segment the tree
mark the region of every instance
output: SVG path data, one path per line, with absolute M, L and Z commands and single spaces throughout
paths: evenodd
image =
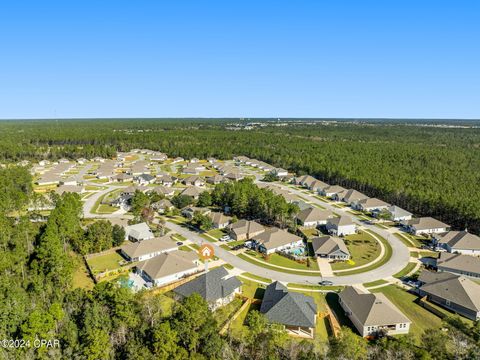
M 212 199 L 211 194 L 207 191 L 205 191 L 200 194 L 197 202 L 197 206 L 202 207 L 207 207 L 212 205 Z
M 193 198 L 189 196 L 185 195 L 177 195 L 173 197 L 171 202 L 176 208 L 181 209 L 192 204 L 193 204 Z
M 340 334 L 338 338 L 333 338 L 330 345 L 330 349 L 329 356 L 334 359 L 354 359 L 358 360 L 367 359 L 367 342 L 361 337 L 355 334 L 347 327 L 343 326 Z
M 449 359 L 450 357 L 449 353 L 447 349 L 448 338 L 446 334 L 442 330 L 438 329 L 426 329 L 421 337 L 422 343 L 428 352 L 435 355 L 435 359 L 439 359 L 440 360 L 445 359 Z
M 123 227 L 117 224 L 115 224 L 112 228 L 112 233 L 113 245 L 114 247 L 119 246 L 125 241 L 125 231 Z
M 150 206 L 150 199 L 147 195 L 142 192 L 138 190 L 136 190 L 131 200 L 131 211 L 134 216 L 139 217 L 142 213 L 142 211 Z
M 195 211 L 193 217 L 191 221 L 191 224 L 201 230 L 206 231 L 210 230 L 213 226 L 213 222 L 211 218 L 207 215 L 202 214 L 198 211 Z
M 106 220 L 98 220 L 90 225 L 87 229 L 85 236 L 85 240 L 80 250 L 81 254 L 86 254 L 92 252 L 99 252 L 111 248 L 113 244 L 113 228 L 110 222 Z

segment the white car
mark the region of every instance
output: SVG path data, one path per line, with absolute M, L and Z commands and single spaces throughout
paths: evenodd
M 229 235 L 225 235 L 223 236 L 218 240 L 223 241 L 227 241 L 227 242 L 231 240 L 230 236 Z

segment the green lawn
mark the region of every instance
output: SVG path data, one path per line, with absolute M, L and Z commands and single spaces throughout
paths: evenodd
M 392 249 L 389 243 L 382 237 L 377 234 L 375 234 L 380 240 L 381 241 L 385 248 L 385 252 L 383 257 L 377 262 L 369 266 L 359 269 L 353 269 L 348 271 L 342 272 L 336 274 L 337 276 L 341 276 L 355 274 L 359 273 L 366 272 L 379 267 L 383 265 L 391 258 L 392 254 Z
M 293 274 L 309 276 L 318 276 L 320 272 L 307 272 L 300 270 L 296 270 L 292 269 L 290 270 L 279 268 L 273 267 L 269 265 L 265 261 L 259 262 L 254 260 L 250 257 L 243 254 L 239 254 L 238 257 L 253 264 L 272 270 L 282 272 Z
M 420 248 L 422 245 L 426 240 L 425 238 L 418 236 L 414 236 L 410 234 L 402 232 L 403 233 L 394 233 L 394 235 L 402 241 L 406 246 L 411 247 L 416 247 Z
M 106 254 L 91 258 L 87 262 L 93 274 L 101 273 L 107 270 L 114 270 L 120 268 L 120 262 L 125 261 L 121 255 L 116 252 Z
M 409 293 L 406 291 L 394 285 L 387 286 L 372 290 L 372 292 L 381 292 L 407 316 L 412 322 L 410 329 L 410 333 L 414 335 L 418 340 L 424 330 L 430 328 L 439 328 L 441 325 L 441 319 L 432 313 L 422 307 L 414 302 L 417 300 L 417 296 Z
M 261 284 L 257 282 L 253 281 L 240 277 L 239 278 L 239 279 L 242 283 L 242 294 L 247 297 L 253 299 L 262 299 L 263 297 L 266 285 Z
M 340 291 L 345 287 L 341 286 L 329 286 L 313 285 L 309 285 L 292 283 L 288 283 L 287 286 L 289 288 L 293 288 L 302 289 L 306 291 L 313 290 L 336 291 Z
M 400 278 L 399 279 L 405 276 L 409 273 L 415 268 L 416 264 L 417 263 L 412 262 L 409 262 L 403 269 L 394 275 L 392 275 L 396 278 Z
M 186 251 L 189 252 L 194 251 L 191 248 L 185 245 L 183 245 L 179 247 L 178 250 L 182 251 Z
M 96 209 L 94 212 L 94 213 L 101 214 L 110 214 L 115 212 L 119 209 L 105 204 L 100 204 Z
M 313 228 L 304 228 L 300 230 L 302 234 L 304 234 L 307 238 L 311 238 L 319 235 L 319 231 L 317 229 Z
M 342 262 L 331 263 L 332 270 L 339 270 L 348 269 L 360 266 L 370 262 L 377 258 L 380 254 L 381 250 L 379 243 L 367 232 L 360 232 L 357 234 L 347 235 L 345 238 L 345 243 L 351 255 L 352 262 L 346 261 Z
M 379 285 L 387 284 L 388 282 L 382 279 L 374 281 L 371 282 L 368 282 L 363 284 L 364 287 L 371 287 Z
M 206 233 L 212 236 L 217 239 L 217 240 L 225 235 L 225 232 L 220 229 L 213 229 L 209 231 Z
M 261 261 L 267 264 L 271 264 L 286 267 L 291 269 L 306 270 L 318 270 L 318 264 L 316 260 L 312 258 L 310 260 L 310 266 L 305 265 L 307 264 L 302 264 L 290 259 L 278 254 L 274 253 L 269 255 L 269 259 L 267 260 L 264 259 L 263 255 L 258 252 L 254 251 L 248 251 L 247 254 L 252 256 Z
M 73 288 L 81 288 L 89 290 L 93 289 L 94 283 L 93 279 L 90 276 L 83 260 L 80 256 L 76 255 L 75 258 L 75 270 L 73 274 Z
M 239 298 L 235 298 L 232 302 L 216 310 L 213 315 L 215 319 L 216 319 L 219 326 L 223 326 L 239 309 L 241 307 L 243 303 L 242 299 Z
M 258 276 L 254 274 L 246 272 L 241 274 L 245 276 L 246 276 L 251 279 L 260 281 L 268 283 L 271 283 L 272 281 L 273 280 L 264 277 Z

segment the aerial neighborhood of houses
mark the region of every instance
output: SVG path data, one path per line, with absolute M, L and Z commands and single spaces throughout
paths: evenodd
M 257 303 L 259 310 L 270 322 L 282 325 L 290 335 L 313 339 L 325 325 L 335 337 L 346 318 L 353 330 L 363 337 L 391 336 L 411 333 L 415 319 L 410 315 L 417 312 L 454 313 L 471 320 L 480 320 L 480 238 L 466 229 L 454 229 L 433 217 L 416 217 L 411 212 L 355 189 L 327 183 L 310 175 L 297 175 L 262 161 L 242 156 L 227 160 L 170 157 L 164 153 L 147 149 L 135 149 L 127 152 L 119 152 L 115 158 L 41 161 L 32 168 L 36 192 L 44 195 L 43 200 L 30 205 L 40 211 L 48 211 L 54 203 L 52 197 L 68 193 L 77 193 L 84 205 L 84 218 L 90 221 L 105 219 L 122 226 L 125 232 L 125 241 L 121 246 L 102 253 L 90 254 L 85 257 L 89 272 L 96 281 L 116 281 L 134 291 L 149 291 L 156 288 L 171 292 L 174 299 L 181 299 L 195 292 L 204 298 L 213 312 L 237 299 Z M 291 219 L 274 222 L 259 218 L 239 216 L 230 208 L 216 206 L 204 200 L 214 189 L 225 184 L 243 184 L 248 180 L 264 191 L 279 197 L 295 211 Z M 140 221 L 132 212 L 137 205 L 139 196 L 145 196 L 151 200 Z M 210 261 L 197 256 L 201 244 L 210 244 L 215 253 Z M 414 301 L 403 303 L 392 300 L 396 291 L 408 294 Z M 324 297 L 331 292 L 338 306 L 331 307 Z M 250 291 L 252 284 L 263 289 L 262 296 Z M 248 307 L 243 306 L 237 311 L 248 311 Z

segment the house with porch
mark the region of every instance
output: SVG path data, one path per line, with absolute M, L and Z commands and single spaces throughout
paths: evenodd
M 329 210 L 324 210 L 314 207 L 309 206 L 309 207 L 302 210 L 298 213 L 297 218 L 297 222 L 301 225 L 308 228 L 314 228 L 320 225 L 326 225 L 328 220 L 334 217 L 333 212 Z
M 136 272 L 151 286 L 163 286 L 177 281 L 183 278 L 196 273 L 200 271 L 198 258 L 196 252 L 191 252 L 175 250 L 175 251 L 166 252 L 144 261 L 140 262 L 136 267 Z
M 466 230 L 462 231 L 450 231 L 445 234 L 435 234 L 434 237 L 437 242 L 437 245 L 445 249 L 450 253 L 458 253 L 466 255 L 480 256 L 480 237 L 474 234 L 470 233 Z
M 315 256 L 321 258 L 325 258 L 331 260 L 338 260 L 345 261 L 350 259 L 350 253 L 347 247 L 342 239 L 338 237 L 330 236 L 323 236 L 319 237 L 314 237 L 312 240 L 312 245 Z
M 288 334 L 301 337 L 312 338 L 314 337 L 317 318 L 317 307 L 313 298 L 297 292 L 289 291 L 284 285 L 276 281 L 266 287 L 260 310 L 270 322 L 283 325 Z
M 476 320 L 480 319 L 480 285 L 464 276 L 446 272 L 434 272 L 423 270 L 418 279 L 421 285 L 418 290 L 420 296 L 425 297 L 430 301 L 472 320 Z
M 207 301 L 209 308 L 213 311 L 230 303 L 234 299 L 235 295 L 240 293 L 242 284 L 238 278 L 229 274 L 227 270 L 223 267 L 219 267 L 209 271 L 186 283 L 181 285 L 172 291 L 181 299 L 189 296 L 194 293 L 198 293 L 201 297 Z
M 251 238 L 252 239 L 258 251 L 266 254 L 270 254 L 274 253 L 278 251 L 286 250 L 292 248 L 304 246 L 302 238 L 296 235 L 292 234 L 287 231 L 274 227 L 267 229 L 263 232 Z
M 353 286 L 348 286 L 339 293 L 339 303 L 346 314 L 362 337 L 376 336 L 385 334 L 389 335 L 407 334 L 410 328 L 411 322 L 383 293 L 367 293 Z

